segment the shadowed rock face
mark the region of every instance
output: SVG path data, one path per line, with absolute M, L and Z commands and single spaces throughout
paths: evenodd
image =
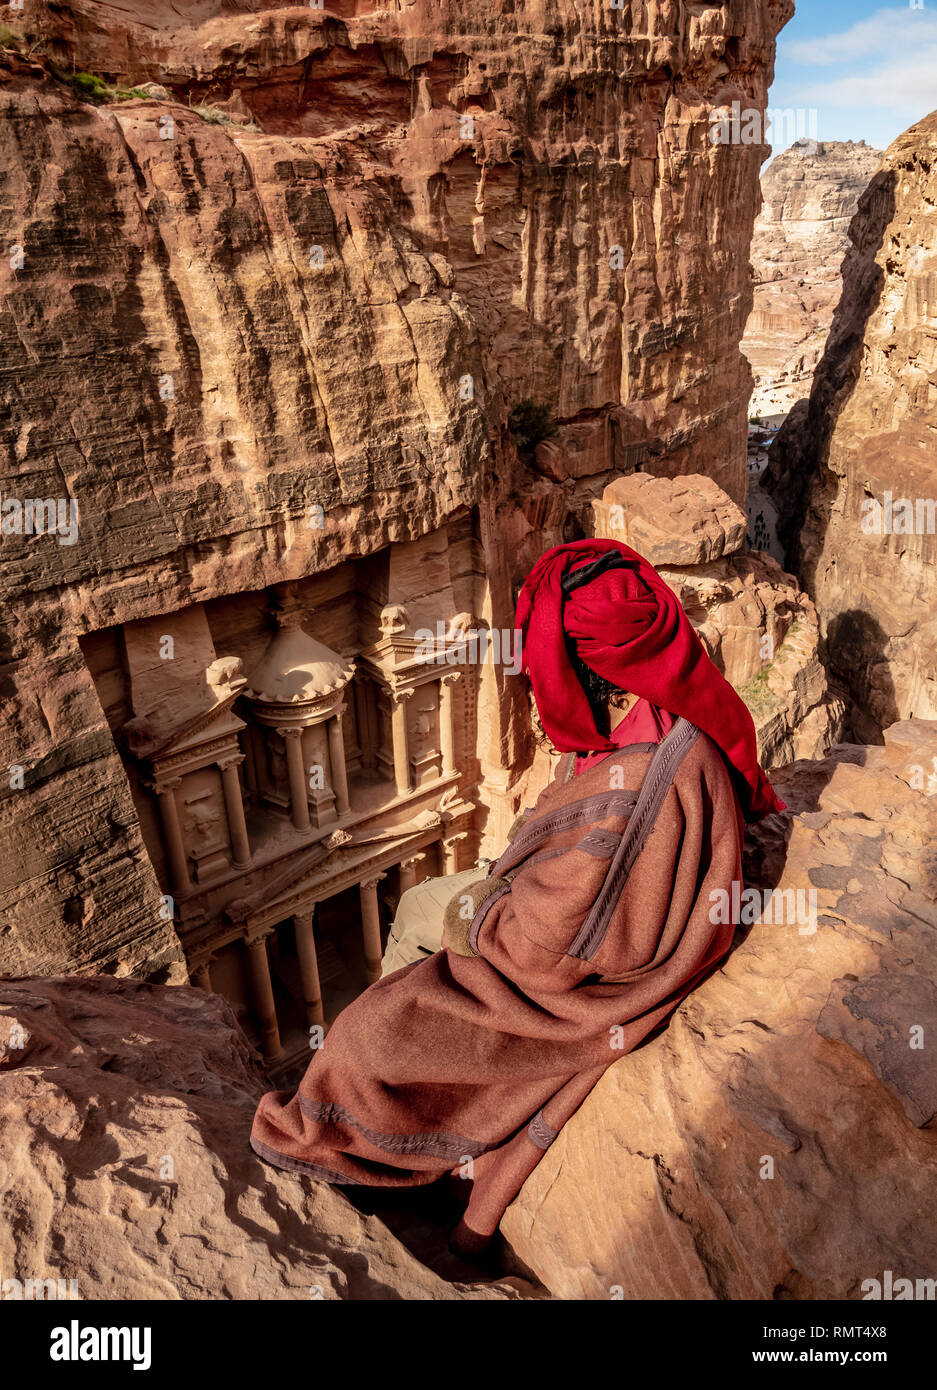
M 769 487 L 780 509 L 791 565 L 817 605 L 831 673 L 852 695 L 854 736 L 872 742 L 896 718 L 937 715 L 937 578 L 937 471 L 934 466 L 937 408 L 934 380 L 937 352 L 933 321 L 937 292 L 937 115 L 930 115 L 893 143 L 863 198 L 850 232 L 852 245 L 843 267 L 843 294 L 809 400 L 796 407 L 771 450 Z
M 79 1299 L 514 1299 L 535 1293 L 524 1280 L 458 1282 L 473 1273 L 438 1245 L 439 1274 L 408 1252 L 378 1217 L 361 1215 L 339 1191 L 271 1168 L 257 1160 L 247 1142 L 256 1101 L 266 1087 L 260 1067 L 225 1002 L 198 989 L 158 987 L 135 981 L 29 978 L 0 984 L 0 1069 L 4 1100 L 0 1121 L 0 1264 L 5 1279 L 76 1280 Z
M 2 280 L 2 364 L 9 414 L 2 428 L 1 496 L 76 500 L 78 538 L 4 534 L 0 559 L 6 618 L 0 636 L 1 758 L 23 778 L 5 799 L 0 958 L 11 971 L 107 970 L 181 982 L 186 972 L 100 700 L 77 642 L 91 633 L 326 571 L 351 558 L 434 534 L 455 516 L 469 529 L 477 612 L 493 627 L 511 628 L 515 585 L 541 550 L 579 531 L 584 488 L 614 472 L 707 472 L 738 501 L 744 490 L 748 368 L 737 347 L 750 304 L 747 258 L 762 147 L 712 145 L 709 118 L 719 103 L 763 107 L 777 32 L 793 11 L 791 0 L 682 6 L 672 2 L 514 7 L 417 4 L 387 12 L 339 2 L 323 11 L 246 3 L 178 5 L 67 3 L 29 6 L 31 58 L 0 57 L 0 221 L 23 259 Z M 479 704 L 478 760 L 489 801 L 504 792 L 531 756 L 524 699 L 496 679 Z M 528 396 L 550 406 L 559 426 L 547 475 L 517 456 L 506 424 L 511 405 Z M 54 68 L 127 84 L 158 83 L 169 99 L 80 101 Z M 505 804 L 489 822 L 495 835 L 517 807 Z
M 883 155 L 862 142 L 833 142 L 799 141 L 771 162 L 761 177 L 763 204 L 755 224 L 751 255 L 754 277 L 754 302 L 741 347 L 752 366 L 756 384 L 751 405 L 754 415 L 772 415 L 788 411 L 794 402 L 807 396 L 842 291 L 841 264 L 849 246 L 848 229 L 860 198 L 878 168 Z
M 793 895 L 794 913 L 764 912 L 765 921 L 740 928 L 731 956 L 680 1008 L 667 1029 L 610 1069 L 549 1150 L 502 1221 L 502 1229 L 518 1259 L 560 1297 L 624 1298 L 861 1299 L 863 1281 L 892 1270 L 896 1278 L 934 1279 L 934 1237 L 937 1226 L 937 1092 L 926 1037 L 937 1025 L 937 857 L 937 722 L 907 721 L 887 730 L 885 747 L 839 746 L 824 762 L 796 764 L 773 780 L 790 809 L 751 830 L 746 851 L 746 883 Z

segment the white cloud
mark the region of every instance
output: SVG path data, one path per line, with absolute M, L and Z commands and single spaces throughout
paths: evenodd
M 856 108 L 883 108 L 913 112 L 912 120 L 921 119 L 937 108 L 937 40 L 930 48 L 918 49 L 912 59 L 887 61 L 866 72 L 854 73 L 824 82 L 798 84 L 795 88 L 787 87 L 785 104 L 819 109 L 821 121 L 824 109 L 849 107 Z M 772 90 L 771 105 L 776 103 L 776 94 Z
M 783 31 L 778 45 L 786 61 L 800 64 L 829 66 L 835 64 L 889 58 L 918 61 L 922 47 L 937 49 L 937 14 L 931 7 L 916 11 L 907 4 L 902 7 L 885 8 L 839 33 L 784 42 Z

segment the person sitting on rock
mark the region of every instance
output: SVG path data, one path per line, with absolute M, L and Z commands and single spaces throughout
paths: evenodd
M 641 556 L 618 541 L 584 540 L 549 549 L 529 574 L 517 602 L 524 663 L 545 734 L 566 758 L 495 864 L 421 884 L 403 895 L 389 941 L 385 973 L 339 1015 L 294 1093 L 268 1092 L 256 1111 L 250 1142 L 261 1159 L 332 1184 L 398 1187 L 425 1185 L 452 1173 L 465 1205 L 452 1245 L 466 1254 L 484 1248 L 526 1177 L 607 1068 L 648 1036 L 727 953 L 735 928 L 715 906 L 740 878 L 743 822 L 784 809 L 759 766 L 751 714 L 708 657 L 675 595 Z

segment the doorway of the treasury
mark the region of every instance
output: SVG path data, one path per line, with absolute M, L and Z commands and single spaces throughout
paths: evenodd
M 380 871 L 366 870 L 358 881 L 332 894 L 292 907 L 289 915 L 264 930 L 217 950 L 211 966 L 211 987 L 232 1001 L 242 1028 L 261 1053 L 267 1070 L 282 1087 L 296 1083 L 308 1064 L 312 1049 L 343 1010 L 380 975 L 380 963 L 401 894 L 409 887 L 443 872 L 441 844 L 435 843 Z

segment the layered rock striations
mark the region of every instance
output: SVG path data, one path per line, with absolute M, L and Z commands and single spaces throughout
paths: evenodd
M 873 742 L 895 719 L 937 715 L 937 472 L 934 461 L 937 438 L 937 172 L 937 116 L 931 115 L 906 132 L 888 149 L 851 226 L 852 245 L 843 266 L 843 294 L 810 398 L 795 409 L 771 450 L 767 483 L 779 508 L 791 566 L 817 604 L 831 672 L 851 696 L 855 736 Z
M 413 5 L 397 11 L 198 3 L 182 22 L 174 4 L 104 6 L 74 0 L 32 7 L 2 56 L 3 381 L 10 414 L 3 427 L 2 498 L 58 500 L 66 510 L 60 535 L 36 534 L 12 519 L 2 535 L 3 671 L 4 860 L 0 960 L 7 971 L 105 970 L 179 982 L 186 966 L 111 729 L 126 718 L 124 626 L 336 570 L 340 565 L 427 542 L 374 602 L 438 594 L 443 619 L 465 610 L 489 628 L 510 629 L 517 581 L 542 548 L 579 531 L 589 500 L 614 473 L 707 471 L 737 501 L 743 493 L 748 369 L 737 347 L 750 302 L 746 264 L 761 148 L 712 144 L 711 112 L 733 99 L 761 109 L 772 70 L 774 35 L 792 12 L 790 0 L 751 5 L 544 5 L 528 11 Z M 497 669 L 485 673 L 463 723 L 477 744 L 464 776 L 497 829 L 512 818 L 516 777 L 531 753 L 523 694 Z M 527 396 L 549 407 L 558 425 L 547 474 L 516 452 L 506 423 L 512 405 Z M 360 579 L 361 631 L 344 631 L 343 659 L 375 639 L 370 570 Z M 219 643 L 233 621 L 219 609 L 214 631 Z
M 842 288 L 841 265 L 849 245 L 848 228 L 861 196 L 879 167 L 882 155 L 864 142 L 820 142 L 802 139 L 776 157 L 761 176 L 762 206 L 755 223 L 751 252 L 754 281 L 754 301 L 741 346 L 752 367 L 756 384 L 751 403 L 751 414 L 767 417 L 787 412 L 796 401 L 809 395 L 813 374 L 821 356 Z

